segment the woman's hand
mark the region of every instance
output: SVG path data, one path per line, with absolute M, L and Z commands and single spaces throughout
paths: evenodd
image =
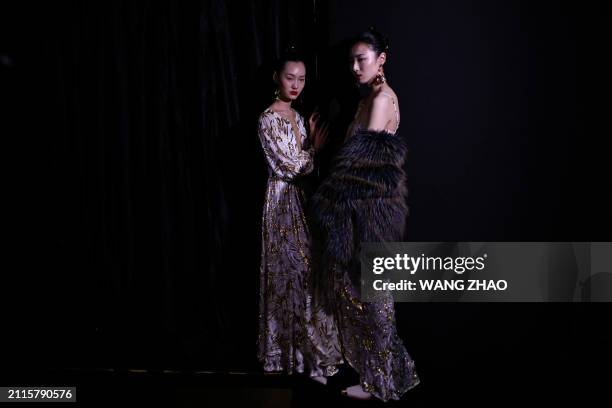
M 314 147 L 318 151 L 325 145 L 329 131 L 329 123 L 321 123 L 320 114 L 316 108 L 315 111 L 310 115 L 309 122 L 310 134 L 310 138 Z

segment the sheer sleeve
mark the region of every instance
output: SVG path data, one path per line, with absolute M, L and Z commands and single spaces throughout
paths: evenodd
M 286 181 L 290 181 L 298 176 L 307 174 L 311 172 L 313 168 L 313 153 L 312 149 L 297 151 L 290 147 L 284 135 L 283 125 L 272 115 L 263 113 L 259 118 L 258 133 L 268 165 L 276 176 Z

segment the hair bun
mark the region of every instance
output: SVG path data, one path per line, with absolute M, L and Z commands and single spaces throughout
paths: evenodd
M 295 54 L 299 53 L 297 47 L 293 44 L 288 44 L 284 49 L 282 53 L 285 54 Z
M 274 64 L 274 72 L 280 73 L 284 68 L 286 63 L 290 61 L 295 62 L 301 62 L 306 63 L 305 57 L 300 51 L 294 44 L 290 44 L 285 47 L 281 50 L 279 57 L 275 59 Z
M 367 31 L 372 37 L 376 43 L 376 48 L 381 52 L 388 52 L 390 48 L 389 41 L 388 37 L 383 34 L 377 30 L 374 25 L 370 25 Z

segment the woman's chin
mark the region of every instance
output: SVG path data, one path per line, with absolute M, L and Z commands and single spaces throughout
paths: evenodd
M 294 101 L 298 98 L 299 94 L 297 95 L 288 94 L 284 94 L 282 99 L 286 101 Z
M 296 100 L 297 98 L 297 97 L 290 95 L 281 95 L 280 99 L 285 102 L 292 102 Z

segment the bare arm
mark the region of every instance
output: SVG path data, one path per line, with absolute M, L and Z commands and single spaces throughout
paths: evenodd
M 386 129 L 386 126 L 389 121 L 389 113 L 391 108 L 392 110 L 391 103 L 392 103 L 388 97 L 384 95 L 377 95 L 372 102 L 372 106 L 368 123 L 368 129 L 371 130 L 381 131 Z

